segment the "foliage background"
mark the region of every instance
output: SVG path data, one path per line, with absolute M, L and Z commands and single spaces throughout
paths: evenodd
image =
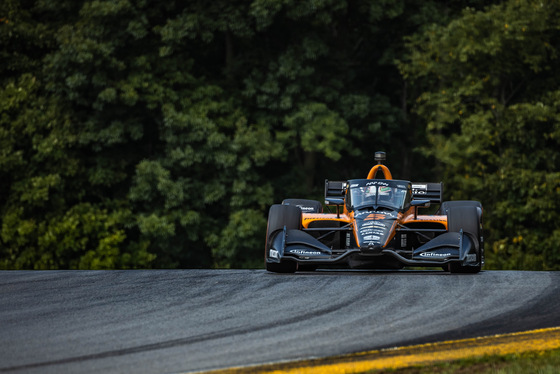
M 268 206 L 288 197 L 321 199 L 324 179 L 344 179 L 367 174 L 375 150 L 386 150 L 393 175 L 417 181 L 444 181 L 447 199 L 478 199 L 485 207 L 487 269 L 560 269 L 559 223 L 560 171 L 559 86 L 560 5 L 557 1 L 337 0 L 170 1 L 130 0 L 4 0 L 0 5 L 0 269 L 99 269 L 130 268 L 261 267 Z

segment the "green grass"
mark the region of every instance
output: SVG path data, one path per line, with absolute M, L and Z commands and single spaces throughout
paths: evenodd
M 415 366 L 406 368 L 390 370 L 379 370 L 369 371 L 366 373 L 385 374 L 460 374 L 524 374 L 528 373 L 549 374 L 555 374 L 560 373 L 560 349 L 541 352 L 528 352 L 520 354 L 514 354 L 502 356 L 486 356 L 478 358 L 466 359 L 424 366 Z

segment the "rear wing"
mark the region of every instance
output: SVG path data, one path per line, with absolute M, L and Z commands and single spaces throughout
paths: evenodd
M 333 181 L 325 180 L 325 205 L 343 205 L 347 186 L 347 181 Z
M 442 182 L 438 183 L 412 183 L 412 200 L 428 200 L 432 203 L 437 204 L 441 204 L 443 197 L 443 183 Z

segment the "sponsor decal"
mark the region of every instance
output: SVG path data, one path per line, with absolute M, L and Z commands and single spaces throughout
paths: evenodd
M 407 246 L 407 235 L 405 234 L 401 234 L 401 247 L 403 247 L 403 248 Z
M 359 184 L 353 184 L 349 186 L 352 188 L 354 188 L 359 186 Z
M 306 221 L 323 220 L 335 221 L 346 222 L 342 216 L 342 213 L 340 219 L 338 219 L 331 217 L 325 217 L 325 214 L 319 213 L 305 213 L 304 217 L 303 215 L 302 217 L 302 221 Z
M 362 235 L 384 235 L 385 232 L 384 231 L 376 230 L 368 228 L 363 229 L 363 228 L 359 230 L 359 233 Z
M 314 209 L 313 207 L 309 207 L 305 206 L 297 205 L 302 211 L 313 211 Z
M 425 184 L 413 184 L 412 186 L 412 190 L 413 194 L 419 195 L 423 195 L 427 194 L 427 185 Z
M 288 252 L 299 255 L 320 255 L 324 253 L 317 251 L 311 251 L 303 250 L 293 249 Z
M 269 257 L 274 258 L 279 258 L 279 254 L 278 251 L 271 249 L 269 252 Z
M 451 253 L 438 253 L 428 252 L 424 252 L 419 255 L 422 257 L 446 257 L 451 256 Z
M 376 185 L 389 186 L 389 184 L 385 182 L 377 181 L 371 181 L 373 182 L 369 182 L 364 185 L 367 186 Z
M 378 236 L 372 235 L 368 235 L 363 237 L 364 241 L 370 241 L 374 240 L 376 241 L 380 239 L 380 237 Z

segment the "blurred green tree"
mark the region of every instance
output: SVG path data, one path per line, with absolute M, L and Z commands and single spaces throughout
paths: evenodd
M 482 1 L 413 1 L 319 0 L 308 2 L 273 0 L 196 2 L 136 0 L 6 0 L 0 3 L 0 54 L 6 63 L 0 64 L 0 226 L 0 268 L 260 267 L 268 206 L 286 197 L 321 198 L 323 178 L 340 179 L 366 175 L 375 150 L 387 150 L 393 173 L 403 178 L 423 178 L 431 173 L 427 158 L 416 152 L 413 147 L 424 142 L 424 126 L 418 116 L 410 116 L 408 108 L 418 89 L 402 77 L 394 62 L 405 54 L 404 36 L 449 23 L 467 3 L 481 10 Z
M 415 109 L 418 115 L 426 121 L 430 144 L 423 151 L 439 161 L 449 196 L 455 199 L 479 199 L 485 207 L 486 233 L 490 235 L 487 247 L 489 267 L 507 269 L 560 269 L 560 251 L 556 243 L 559 236 L 560 158 L 560 106 L 560 73 L 557 68 L 560 44 L 560 3 L 526 0 L 512 0 L 480 10 L 466 8 L 461 17 L 444 26 L 433 26 L 409 39 L 409 58 L 400 65 L 405 77 L 425 90 L 417 98 Z

